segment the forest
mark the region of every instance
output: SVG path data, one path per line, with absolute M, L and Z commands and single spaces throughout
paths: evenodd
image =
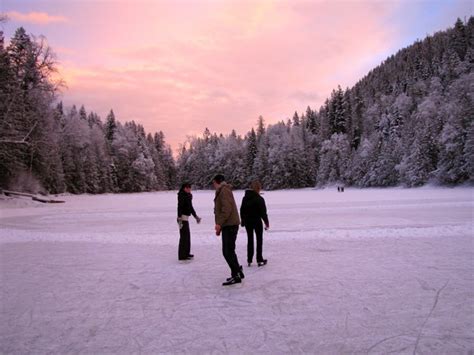
M 30 35 L 20 27 L 6 46 L 4 35 L 0 31 L 0 188 L 49 193 L 76 193 L 137 192 L 175 189 L 182 182 L 189 181 L 197 188 L 210 188 L 209 181 L 214 174 L 221 173 L 237 188 L 246 188 L 251 180 L 260 179 L 265 189 L 321 187 L 333 184 L 361 187 L 420 186 L 428 183 L 442 185 L 472 184 L 474 180 L 474 72 L 474 17 L 464 22 L 458 19 L 452 28 L 436 33 L 400 50 L 371 71 L 351 88 L 336 87 L 318 110 L 308 106 L 304 112 L 296 112 L 278 123 L 267 125 L 261 115 L 254 126 L 242 137 L 232 130 L 227 134 L 214 133 L 205 128 L 201 137 L 191 137 L 183 143 L 178 156 L 174 158 L 163 132 L 147 133 L 141 125 L 133 121 L 121 123 L 111 110 L 104 121 L 93 111 L 87 112 L 83 105 L 64 108 L 57 96 L 64 84 L 56 74 L 55 57 L 43 38 Z
M 25 29 L 19 28 L 6 48 L 4 44 L 4 35 L 0 34 L 0 187 L 21 191 L 51 193 L 75 193 L 136 192 L 173 189 L 176 183 L 176 168 L 170 147 L 166 144 L 163 132 L 146 133 L 143 126 L 132 121 L 123 124 L 116 119 L 112 109 L 104 121 L 94 112 L 87 112 L 84 106 L 65 109 L 62 102 L 58 102 L 58 93 L 64 85 L 57 77 L 54 57 L 44 38 L 37 38 L 26 33 Z

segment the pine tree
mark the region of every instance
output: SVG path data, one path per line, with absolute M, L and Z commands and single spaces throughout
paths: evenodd
M 463 154 L 464 165 L 462 167 L 462 171 L 464 171 L 469 178 L 470 183 L 474 183 L 474 126 L 474 120 L 471 122 L 467 131 L 467 135 L 466 140 L 464 147 Z
M 87 113 L 85 109 L 84 105 L 82 105 L 79 110 L 79 118 L 85 121 L 87 121 Z
M 295 126 L 299 126 L 300 124 L 300 118 L 297 112 L 298 111 L 295 111 L 293 117 L 293 125 Z
M 264 135 L 266 130 L 265 129 L 265 125 L 264 120 L 262 116 L 259 116 L 257 124 L 257 133 L 256 131 L 257 136 L 257 140 L 259 143 L 261 139 Z
M 0 75 L 5 81 L 1 88 L 1 94 L 5 100 L 1 113 L 2 117 L 0 130 L 2 134 L 0 144 L 4 146 L 2 150 L 4 161 L 1 165 L 7 176 L 3 180 L 2 184 L 6 184 L 18 173 L 30 175 L 41 184 L 43 188 L 61 191 L 61 169 L 59 165 L 59 152 L 55 149 L 56 135 L 54 123 L 52 119 L 54 110 L 52 108 L 56 92 L 56 84 L 52 79 L 52 75 L 55 71 L 53 55 L 43 39 L 39 40 L 30 37 L 23 28 L 18 28 L 6 49 L 2 43 L 0 56 L 3 69 Z
M 250 181 L 254 180 L 256 175 L 254 171 L 254 167 L 255 161 L 257 154 L 257 137 L 254 129 L 252 128 L 250 132 L 248 133 L 246 141 L 246 160 L 247 174 L 248 178 L 247 179 L 247 183 L 250 183 Z
M 430 137 L 426 134 L 417 136 L 410 149 L 408 154 L 403 157 L 401 161 L 397 166 L 397 169 L 400 174 L 400 178 L 402 183 L 407 186 L 420 186 L 428 182 L 432 173 L 434 170 L 433 162 L 430 156 Z
M 254 175 L 267 189 L 269 185 L 269 181 L 271 177 L 269 174 L 269 168 L 268 157 L 269 143 L 266 134 L 259 135 L 257 130 L 257 154 L 254 163 Z
M 175 188 L 177 184 L 177 171 L 172 152 L 170 147 L 166 145 L 164 133 L 161 131 L 154 135 L 154 144 L 158 152 L 159 159 L 161 163 L 165 177 L 164 188 L 171 189 Z
M 360 85 L 356 85 L 351 92 L 352 99 L 351 100 L 351 128 L 348 132 L 348 137 L 350 141 L 352 149 L 357 150 L 359 146 L 361 140 L 362 126 L 362 122 L 363 102 L 360 96 L 360 88 L 359 90 Z
M 314 135 L 317 134 L 318 130 L 318 124 L 317 117 L 315 112 L 311 110 L 310 106 L 308 106 L 306 112 L 306 126 L 309 131 Z
M 111 110 L 108 115 L 106 119 L 105 132 L 106 139 L 110 142 L 112 142 L 114 138 L 114 137 L 117 127 L 115 116 L 113 110 Z
M 364 138 L 361 143 L 358 149 L 354 153 L 348 169 L 347 180 L 348 183 L 361 187 L 369 186 L 369 182 L 371 179 L 371 170 L 378 157 L 377 144 L 375 144 L 373 139 Z
M 333 91 L 332 100 L 332 106 L 331 104 L 332 109 L 330 111 L 332 116 L 331 116 L 330 120 L 332 128 L 332 133 L 346 133 L 346 122 L 345 122 L 348 113 L 347 108 L 344 107 L 344 95 L 342 90 L 340 86 L 338 86 L 338 91 Z
M 349 166 L 349 157 L 350 147 L 346 134 L 338 134 L 336 133 L 332 135 L 331 139 L 323 142 L 321 150 L 321 161 L 318 173 L 318 183 L 322 184 L 344 182 L 346 181 L 346 176 Z
M 455 113 L 451 113 L 443 128 L 439 139 L 441 144 L 440 156 L 438 166 L 434 173 L 438 181 L 445 184 L 455 184 L 463 182 L 469 178 L 468 173 L 463 169 L 466 165 L 463 159 L 465 137 L 461 121 Z M 454 107 L 451 112 L 455 112 Z
M 352 115 L 351 98 L 351 94 L 349 89 L 347 88 L 344 92 L 343 94 L 341 108 L 341 117 L 342 133 L 352 132 Z M 352 136 L 348 139 L 352 140 Z
M 460 60 L 463 61 L 468 47 L 467 40 L 468 42 L 466 31 L 464 24 L 460 18 L 458 18 L 455 24 L 451 34 L 451 39 L 450 43 L 452 48 L 457 54 Z
M 330 138 L 331 134 L 331 128 L 329 110 L 330 105 L 329 103 L 329 99 L 326 99 L 324 105 L 320 108 L 319 113 L 320 130 L 318 139 L 321 142 Z

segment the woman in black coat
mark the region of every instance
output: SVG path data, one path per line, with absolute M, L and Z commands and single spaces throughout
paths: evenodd
M 245 227 L 248 236 L 247 257 L 248 266 L 251 266 L 254 253 L 254 241 L 253 234 L 255 230 L 257 244 L 256 249 L 256 259 L 258 266 L 262 266 L 266 264 L 267 260 L 263 258 L 262 252 L 263 242 L 263 230 L 262 219 L 265 224 L 265 229 L 269 229 L 269 223 L 265 201 L 260 195 L 261 185 L 259 181 L 255 181 L 250 184 L 250 189 L 246 190 L 242 202 L 240 211 L 241 217 L 241 225 Z
M 189 260 L 193 258 L 193 254 L 190 254 L 191 246 L 190 234 L 189 221 L 189 217 L 192 215 L 196 220 L 199 225 L 202 218 L 198 217 L 193 207 L 192 202 L 191 185 L 188 183 L 184 183 L 178 193 L 178 206 L 177 210 L 178 216 L 177 220 L 179 227 L 180 235 L 178 251 L 178 260 Z

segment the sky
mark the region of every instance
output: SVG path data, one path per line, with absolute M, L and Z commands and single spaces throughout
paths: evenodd
M 8 40 L 20 25 L 33 35 L 44 35 L 57 57 L 59 72 L 67 84 L 61 91 L 60 98 L 66 106 L 85 106 L 86 110 L 98 113 L 104 120 L 112 108 L 118 121 L 124 122 L 133 120 L 143 125 L 148 133 L 163 131 L 175 154 L 190 135 L 201 135 L 207 126 L 212 132 L 229 134 L 233 128 L 242 136 L 255 126 L 260 114 L 268 125 L 292 117 L 295 111 L 304 112 L 308 106 L 317 110 L 337 87 L 350 87 L 386 58 L 418 39 L 453 26 L 457 18 L 466 19 L 473 15 L 473 1 L 466 0 L 243 0 L 0 0 L 0 13 L 7 14 L 9 20 L 1 26 Z

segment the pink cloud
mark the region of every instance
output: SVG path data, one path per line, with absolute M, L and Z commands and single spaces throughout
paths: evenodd
M 112 107 L 119 120 L 137 120 L 150 132 L 162 130 L 175 150 L 188 134 L 203 131 L 206 126 L 213 132 L 229 133 L 232 128 L 243 135 L 255 124 L 259 115 L 263 115 L 267 123 L 273 123 L 291 116 L 295 110 L 302 112 L 309 105 L 316 110 L 337 86 L 351 86 L 372 68 L 366 64 L 387 51 L 393 37 L 390 27 L 384 25 L 383 18 L 391 12 L 395 5 L 391 2 L 263 1 L 246 1 L 198 2 L 189 2 L 189 8 L 162 2 L 150 2 L 147 8 L 129 7 L 121 12 L 118 6 L 113 8 L 114 14 L 104 18 L 110 18 L 101 31 L 91 33 L 87 48 L 76 52 L 94 54 L 64 64 L 63 70 L 69 89 L 64 95 L 66 102 L 86 105 L 86 109 L 97 111 L 103 118 Z M 90 27 L 82 26 L 86 32 Z
M 26 14 L 15 11 L 7 12 L 7 17 L 15 21 L 43 25 L 48 25 L 54 23 L 59 23 L 68 22 L 67 18 L 63 16 L 50 15 L 44 12 L 31 12 Z

